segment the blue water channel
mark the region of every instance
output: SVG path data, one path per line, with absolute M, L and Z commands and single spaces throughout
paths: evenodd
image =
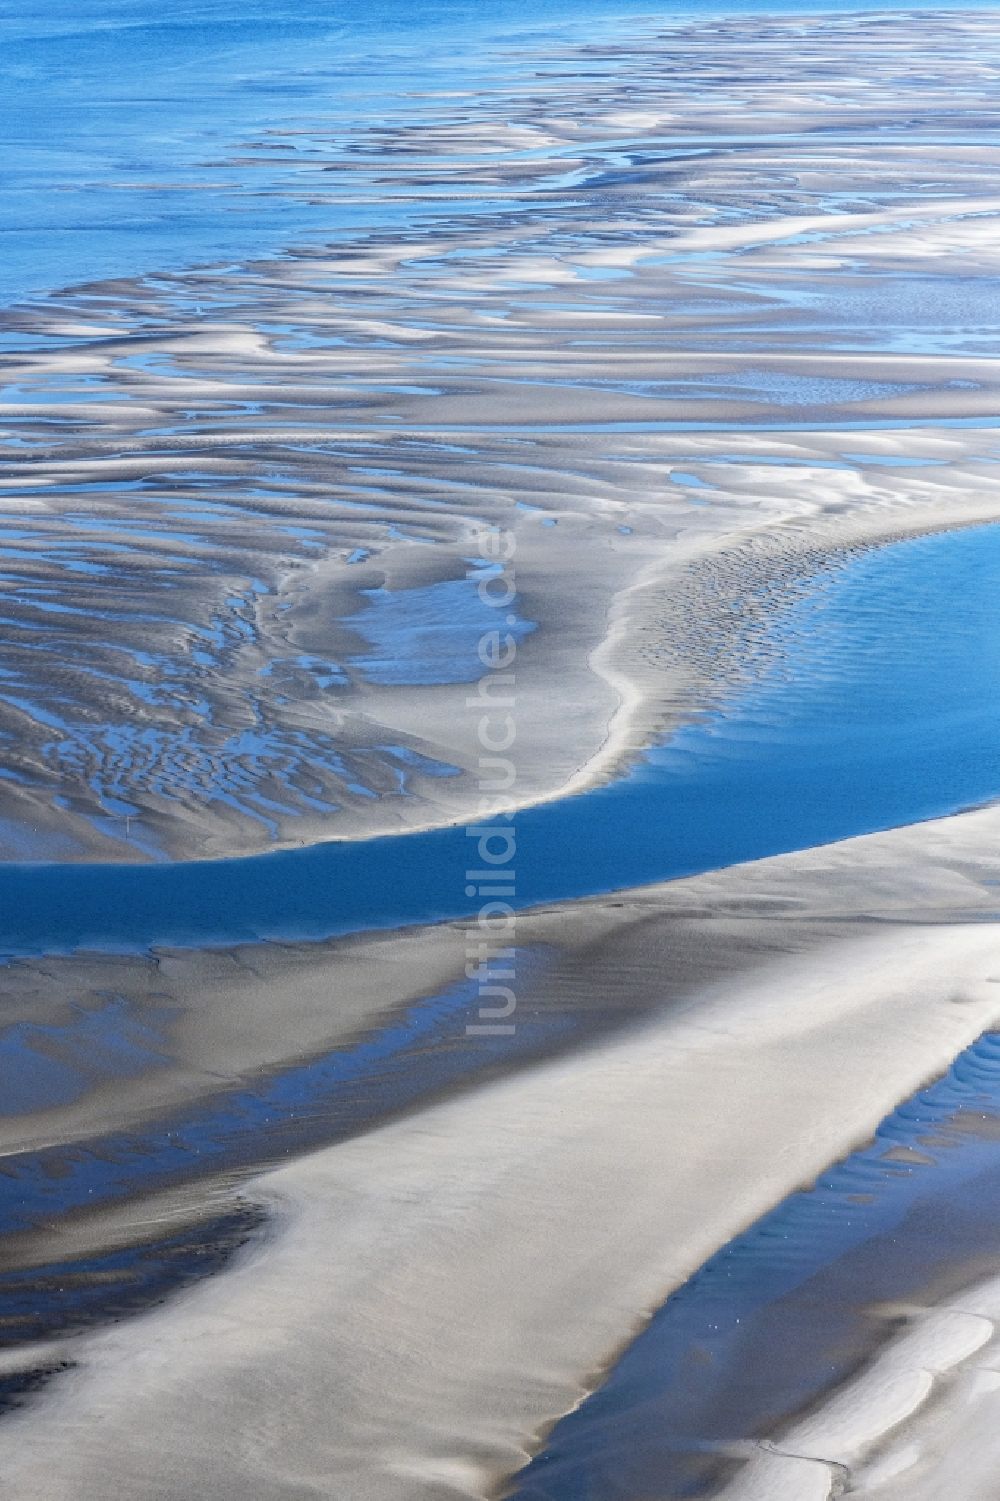
M 516 855 L 503 869 L 514 872 L 515 907 L 579 897 L 685 875 L 954 812 L 1000 796 L 1000 630 L 998 626 L 1000 527 L 984 526 L 910 539 L 844 558 L 771 618 L 759 674 L 639 760 L 619 781 L 591 791 L 521 810 L 513 819 Z M 463 917 L 479 910 L 478 888 L 467 888 L 466 870 L 481 868 L 477 837 L 458 826 L 359 841 L 335 841 L 247 858 L 144 866 L 27 864 L 0 865 L 0 954 L 307 938 Z M 748 583 L 743 614 L 765 610 L 769 601 Z

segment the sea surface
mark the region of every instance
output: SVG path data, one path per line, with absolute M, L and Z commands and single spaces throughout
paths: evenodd
M 267 136 L 302 131 L 307 154 L 310 130 L 323 132 L 326 153 L 339 129 L 343 151 L 358 126 L 430 119 L 451 93 L 497 84 L 497 47 L 515 72 L 525 47 L 593 41 L 631 16 L 660 21 L 722 13 L 887 10 L 895 3 L 863 7 L 840 0 L 804 5 L 689 0 L 654 5 L 635 0 L 439 0 L 380 0 L 357 4 L 334 0 L 184 0 L 165 8 L 144 0 L 2 0 L 0 10 L 0 304 L 35 298 L 70 285 L 262 255 L 316 238 L 328 242 L 414 215 L 389 197 L 344 194 L 337 206 L 309 203 L 308 179 L 282 159 L 270 168 L 257 147 Z
M 129 9 L 71 33 L 47 11 L 33 32 L 22 16 L 24 110 L 6 93 L 14 186 L 27 122 L 55 161 L 51 181 L 29 171 L 16 190 L 45 227 L 22 263 L 46 293 L 0 311 L 2 451 L 0 474 L 0 850 L 8 860 L 156 859 L 292 845 L 419 821 L 424 807 L 456 806 L 448 733 L 434 757 L 419 736 L 386 733 L 411 691 L 471 681 L 484 613 L 466 576 L 470 538 L 487 517 L 518 526 L 543 596 L 580 535 L 584 573 L 609 557 L 623 583 L 654 555 L 768 515 L 921 503 L 932 518 L 993 482 L 1000 297 L 976 244 L 990 245 L 997 39 L 978 14 L 784 13 L 748 28 L 742 13 L 664 11 L 637 17 L 595 6 L 575 13 L 452 8 L 353 15 L 335 32 L 318 11 L 270 12 L 260 33 L 232 11 L 240 41 L 214 50 L 185 10 L 160 23 Z M 532 610 L 530 565 L 515 623 L 530 663 L 562 640 L 560 623 Z M 71 155 L 99 140 L 117 145 L 89 177 Z M 78 121 L 57 100 L 75 88 L 97 112 Z M 611 580 L 591 608 L 591 638 L 613 602 Z M 99 256 L 70 208 L 92 216 Z M 943 459 L 928 436 L 958 433 Z M 51 45 L 62 63 L 30 60 Z M 13 206 L 0 225 L 20 235 Z
M 1000 794 L 1000 639 L 997 628 L 1000 527 L 986 525 L 894 543 L 829 562 L 772 621 L 766 663 L 757 678 L 670 739 L 610 786 L 518 813 L 518 900 L 522 905 L 659 879 L 954 811 Z M 944 1078 L 895 1110 L 866 1146 L 728 1244 L 660 1310 L 593 1396 L 560 1424 L 511 1492 L 524 1501 L 666 1501 L 712 1494 L 750 1444 L 845 1382 L 899 1325 L 879 1310 L 891 1301 L 917 1301 L 944 1276 L 959 1285 L 994 1253 L 1000 1109 L 1000 1038 L 988 1036 L 963 1053 Z M 122 1317 L 216 1270 L 261 1227 L 246 1205 L 137 1246 L 18 1265 L 18 1244 L 62 1216 L 199 1180 L 242 1176 L 314 1146 L 337 1141 L 519 1062 L 541 1057 L 581 1036 L 581 1017 L 525 1012 L 513 1039 L 469 1039 L 465 1027 L 477 987 L 466 982 L 420 1000 L 352 1044 L 272 1071 L 138 1126 L 5 1155 L 0 1202 L 5 1262 L 0 1311 L 13 1346 Z M 7 953 L 98 945 L 103 948 L 321 934 L 454 916 L 469 840 L 458 828 L 222 862 L 144 866 L 7 866 L 0 870 L 0 921 Z M 99 1057 L 124 1076 L 156 1066 L 155 1041 L 115 999 L 59 1028 L 10 1028 L 0 1037 L 3 1110 L 12 1116 L 72 1099 Z M 0 1386 L 0 1407 L 20 1401 L 53 1371 L 36 1367 Z M 519 953 L 521 979 L 545 967 L 546 953 Z M 964 607 L 948 609 L 957 588 Z

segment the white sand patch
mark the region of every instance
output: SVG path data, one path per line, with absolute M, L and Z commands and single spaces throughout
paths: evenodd
M 774 1439 L 762 1443 L 737 1477 L 719 1493 L 718 1501 L 762 1501 L 765 1497 L 798 1501 L 795 1464 L 806 1458 L 826 1480 L 826 1489 L 816 1493 L 824 1498 L 842 1494 L 844 1481 L 849 1479 L 849 1494 L 883 1501 L 926 1501 L 947 1496 L 950 1501 L 985 1501 L 996 1494 L 995 1468 L 1000 1452 L 994 1423 L 1000 1403 L 1000 1344 L 996 1332 L 1000 1314 L 1000 1281 L 993 1278 L 936 1307 L 909 1309 L 911 1325 L 839 1393 Z

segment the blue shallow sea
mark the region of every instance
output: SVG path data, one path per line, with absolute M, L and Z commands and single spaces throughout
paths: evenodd
M 306 185 L 286 163 L 247 162 L 249 151 L 276 130 L 322 128 L 325 134 L 414 116 L 413 93 L 482 87 L 493 71 L 482 49 L 501 38 L 540 41 L 552 23 L 586 36 L 589 19 L 641 10 L 633 0 L 503 0 L 485 7 L 462 0 L 389 0 L 371 5 L 312 0 L 205 0 L 160 7 L 143 0 L 73 0 L 69 3 L 5 0 L 0 7 L 0 136 L 4 159 L 0 190 L 0 301 L 7 303 L 79 283 L 255 256 L 318 236 L 328 240 L 386 223 L 402 211 L 387 197 L 358 202 L 346 193 L 335 208 L 310 203 Z M 415 112 L 434 117 L 429 101 Z
M 720 12 L 864 9 L 841 0 L 811 5 L 703 0 L 651 5 L 638 0 L 388 0 L 370 4 L 326 0 L 187 0 L 167 6 L 131 0 L 4 0 L 0 4 L 0 305 L 71 285 L 271 253 L 297 242 L 334 239 L 414 213 L 387 195 L 372 200 L 343 193 L 335 204 L 313 202 L 305 180 L 284 160 L 269 164 L 259 146 L 274 131 L 323 128 L 325 140 L 364 125 L 433 117 L 433 95 L 495 84 L 499 54 L 515 65 L 526 49 L 556 37 L 584 43 L 633 15 L 669 20 Z

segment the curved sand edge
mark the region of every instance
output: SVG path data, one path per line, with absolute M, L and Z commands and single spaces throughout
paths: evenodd
M 676 448 L 692 471 L 715 475 L 713 509 L 692 525 L 684 496 L 667 505 L 661 493 L 637 497 L 627 513 L 634 533 L 623 548 L 611 524 L 623 513 L 618 502 L 573 505 L 560 514 L 558 538 L 511 517 L 523 610 L 540 628 L 523 642 L 516 657 L 510 711 L 516 730 L 513 787 L 502 795 L 482 791 L 497 771 L 480 771 L 478 688 L 472 683 L 364 690 L 351 711 L 358 721 L 462 772 L 446 779 L 414 774 L 410 796 L 365 802 L 332 815 L 301 814 L 282 822 L 270 843 L 247 837 L 231 819 L 178 804 L 171 859 L 242 858 L 303 845 L 419 832 L 553 802 L 615 779 L 648 748 L 753 672 L 754 659 L 767 651 L 768 621 L 832 562 L 859 549 L 1000 519 L 993 473 L 978 451 L 990 448 L 990 431 L 941 433 L 919 429 L 851 434 L 858 464 L 826 468 L 844 442 L 838 433 L 747 434 L 741 444 L 762 463 L 720 464 L 714 433 L 662 439 L 665 463 Z M 138 846 L 88 840 L 72 858 L 111 860 L 144 857 Z M 413 549 L 400 549 L 396 560 L 383 559 L 394 590 L 412 587 Z M 47 814 L 21 788 L 22 816 L 45 828 Z M 893 457 L 922 457 L 945 468 L 891 467 Z M 552 682 L 559 684 L 559 714 L 552 713 Z
M 997 1438 L 996 1421 L 1000 1391 L 1000 1279 L 991 1278 L 933 1307 L 908 1308 L 909 1326 L 846 1387 L 779 1436 L 756 1447 L 735 1479 L 718 1494 L 719 1501 L 828 1501 L 842 1493 L 849 1478 L 850 1495 L 884 1501 L 934 1501 L 946 1495 L 950 1501 L 985 1501 L 996 1495 Z

